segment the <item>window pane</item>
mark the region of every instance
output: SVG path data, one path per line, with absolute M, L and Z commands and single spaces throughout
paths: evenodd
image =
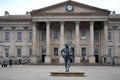
M 97 41 L 99 40 L 99 33 L 98 32 L 94 32 L 94 40 Z
M 86 39 L 86 32 L 87 31 L 83 30 L 81 32 L 81 39 Z
M 21 49 L 17 49 L 17 57 L 21 57 Z
M 9 49 L 7 48 L 5 48 L 5 57 L 9 57 Z
M 67 34 L 67 39 L 70 40 L 72 39 L 72 30 L 69 30 Z
M 32 41 L 32 32 L 29 32 L 29 41 Z
M 29 57 L 33 56 L 32 55 L 32 48 L 29 48 Z
M 44 30 L 42 33 L 42 41 L 45 41 L 46 39 L 46 32 Z
M 17 40 L 22 40 L 22 32 L 18 32 L 17 35 Z
M 54 39 L 58 39 L 58 31 L 54 31 Z
M 9 40 L 9 32 L 5 32 L 5 40 Z
M 112 36 L 111 32 L 108 32 L 108 40 L 112 40 Z
M 112 56 L 112 49 L 110 48 L 108 48 L 108 56 Z
M 86 48 L 82 48 L 82 56 L 86 56 Z
M 58 48 L 54 48 L 54 56 L 58 56 Z

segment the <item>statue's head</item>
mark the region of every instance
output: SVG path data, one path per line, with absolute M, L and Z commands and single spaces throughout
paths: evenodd
M 67 43 L 66 42 L 65 46 L 67 49 L 69 47 Z

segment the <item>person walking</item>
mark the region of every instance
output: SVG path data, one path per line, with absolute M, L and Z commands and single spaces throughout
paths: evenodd
M 9 66 L 12 67 L 12 60 L 10 58 L 9 62 Z

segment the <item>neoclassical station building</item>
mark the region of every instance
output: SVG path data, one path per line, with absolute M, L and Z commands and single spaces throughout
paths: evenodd
M 105 58 L 106 58 L 106 62 L 110 63 L 112 59 L 114 59 L 116 63 L 120 63 L 120 14 L 116 14 L 114 11 L 112 14 L 110 10 L 104 9 L 99 8 L 88 5 L 73 1 L 70 0 L 50 6 L 35 10 L 32 10 L 29 14 L 27 11 L 26 15 L 11 15 L 7 12 L 6 11 L 4 16 L 0 16 L 0 61 L 4 60 L 8 60 L 11 59 L 15 61 L 19 60 L 27 60 L 31 63 L 64 63 L 63 59 L 61 55 L 61 50 L 64 46 L 64 44 L 68 43 L 72 48 L 73 52 L 73 56 L 74 60 L 73 63 L 78 63 L 78 64 L 83 62 L 90 63 L 103 63 Z

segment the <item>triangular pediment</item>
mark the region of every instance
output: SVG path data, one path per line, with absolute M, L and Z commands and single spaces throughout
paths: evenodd
M 41 13 L 105 13 L 110 14 L 110 10 L 109 12 L 108 10 L 95 7 L 88 5 L 73 1 L 64 1 L 66 2 L 59 3 L 54 5 L 39 9 L 31 11 L 31 15 L 33 15 Z M 68 11 L 66 8 L 66 6 L 69 4 L 73 6 L 73 10 L 72 11 Z

